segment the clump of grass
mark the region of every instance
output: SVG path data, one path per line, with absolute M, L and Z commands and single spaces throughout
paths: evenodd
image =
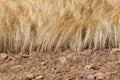
M 70 49 L 77 51 L 88 48 L 97 49 L 101 49 L 115 47 L 120 47 L 120 1 L 118 0 L 1 0 L 0 3 L 0 51 L 3 52 L 20 52 L 32 50 L 44 51 L 59 50 L 65 50 L 69 48 Z

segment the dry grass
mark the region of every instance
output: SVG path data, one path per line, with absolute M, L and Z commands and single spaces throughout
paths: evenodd
M 3 52 L 15 52 L 33 50 L 43 51 L 60 50 L 64 50 L 69 48 L 76 51 L 87 48 L 97 49 L 101 49 L 115 47 L 120 47 L 120 0 L 0 0 L 0 51 Z

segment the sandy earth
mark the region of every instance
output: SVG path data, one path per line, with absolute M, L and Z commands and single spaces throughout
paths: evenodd
M 64 52 L 52 52 L 46 53 L 34 52 L 30 52 L 29 55 L 21 54 L 13 54 L 9 53 L 7 58 L 3 60 L 0 60 L 0 80 L 120 80 L 120 52 L 113 52 L 110 50 L 98 51 L 86 50 L 82 52 L 75 52 L 68 50 Z

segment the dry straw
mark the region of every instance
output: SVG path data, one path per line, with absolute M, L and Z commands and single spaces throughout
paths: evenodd
M 0 0 L 0 52 L 16 52 L 32 50 L 45 51 L 58 50 L 62 50 L 71 49 L 77 51 L 84 49 L 90 48 L 95 49 L 101 49 L 115 47 L 120 47 L 120 0 Z

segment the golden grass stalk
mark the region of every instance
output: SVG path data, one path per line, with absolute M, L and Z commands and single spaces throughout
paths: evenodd
M 77 51 L 84 49 L 90 48 L 91 49 L 101 49 L 115 47 L 120 47 L 120 0 L 0 0 L 0 51 L 3 52 L 16 52 L 32 50 L 45 51 L 58 50 L 62 50 L 71 49 Z

